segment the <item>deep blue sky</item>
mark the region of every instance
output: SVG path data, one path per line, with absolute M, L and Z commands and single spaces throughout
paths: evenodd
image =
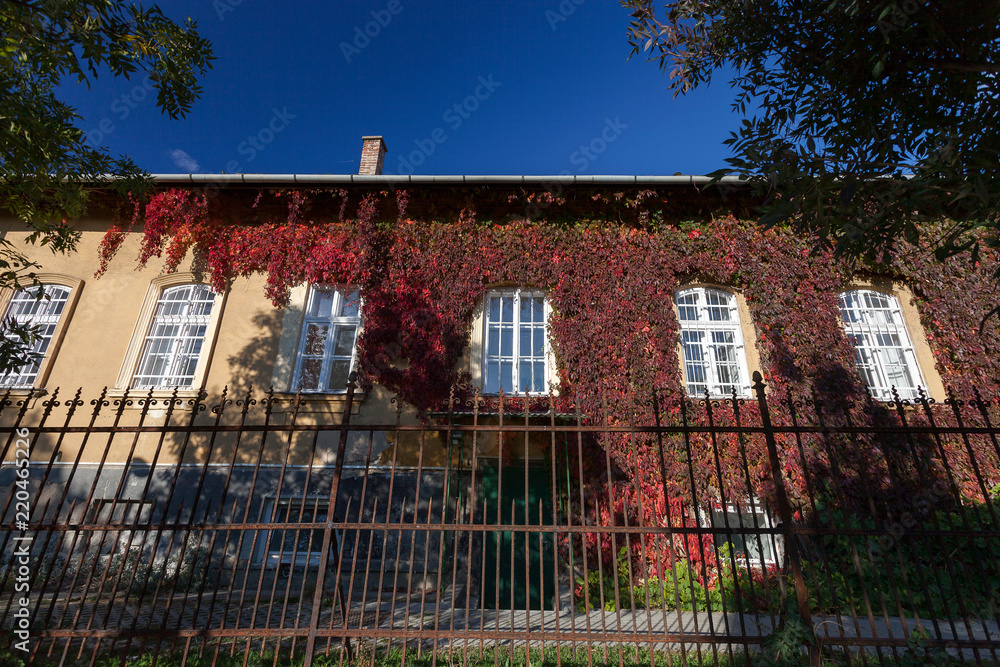
M 131 82 L 106 76 L 86 87 L 66 87 L 66 96 L 84 118 L 80 125 L 96 143 L 129 156 L 151 173 L 357 173 L 362 135 L 382 134 L 388 146 L 385 173 L 448 174 L 703 174 L 723 166 L 729 150 L 721 143 L 740 122 L 731 110 L 732 92 L 722 77 L 709 87 L 674 100 L 657 65 L 635 58 L 628 62 L 627 12 L 611 0 L 533 0 L 519 3 L 494 0 L 360 0 L 275 3 L 258 0 L 163 0 L 157 4 L 173 19 L 196 18 L 202 34 L 212 41 L 218 60 L 203 81 L 204 95 L 186 118 L 175 122 L 161 114 L 139 78 Z M 378 36 L 354 42 L 365 26 Z

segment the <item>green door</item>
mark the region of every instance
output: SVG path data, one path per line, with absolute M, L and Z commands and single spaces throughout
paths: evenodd
M 553 533 L 548 532 L 515 531 L 488 531 L 484 541 L 484 608 L 553 610 L 556 591 L 555 564 L 556 553 Z M 481 467 L 481 503 L 485 503 L 485 524 L 522 525 L 553 525 L 551 493 L 551 472 L 543 465 L 529 463 L 526 470 L 523 462 L 503 466 L 502 471 L 494 464 Z

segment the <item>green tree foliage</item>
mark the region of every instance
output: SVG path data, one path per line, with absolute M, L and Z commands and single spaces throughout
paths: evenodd
M 198 35 L 195 22 L 174 23 L 157 8 L 107 0 L 0 0 L 0 183 L 0 206 L 30 225 L 30 242 L 49 246 L 55 253 L 73 250 L 79 234 L 65 221 L 83 216 L 87 203 L 86 183 L 104 180 L 121 194 L 143 192 L 148 178 L 128 157 L 112 157 L 106 149 L 89 145 L 76 123 L 80 116 L 59 98 L 59 86 L 67 83 L 88 84 L 100 74 L 120 77 L 148 76 L 156 93 L 156 104 L 172 118 L 184 117 L 202 92 L 197 79 L 210 69 L 213 57 L 210 43 Z M 34 270 L 40 267 L 7 239 L 0 239 L 0 287 L 15 289 L 34 284 Z M 34 337 L 31 328 L 4 321 L 0 349 L 0 373 L 32 359 L 24 344 Z
M 900 239 L 928 242 L 941 259 L 970 249 L 975 262 L 982 247 L 1000 247 L 998 155 L 1000 151 L 1000 60 L 1000 2 L 994 0 L 806 0 L 799 2 L 780 0 L 679 0 L 658 8 L 652 0 L 621 0 L 633 14 L 627 37 L 635 54 L 643 54 L 668 74 L 675 96 L 710 82 L 714 74 L 732 74 L 734 110 L 746 118 L 726 142 L 734 150 L 729 169 L 717 171 L 745 175 L 764 202 L 761 221 L 767 226 L 791 221 L 798 229 L 818 232 L 821 239 L 844 255 L 880 262 Z

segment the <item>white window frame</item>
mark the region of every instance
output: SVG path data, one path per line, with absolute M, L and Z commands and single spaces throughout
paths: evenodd
M 37 285 L 18 290 L 13 296 L 5 309 L 4 322 L 13 319 L 17 324 L 31 326 L 42 325 L 42 334 L 32 344 L 31 351 L 41 355 L 38 359 L 21 365 L 0 378 L 0 389 L 28 389 L 34 387 L 41 377 L 47 360 L 51 359 L 53 350 L 57 345 L 61 322 L 71 309 L 74 290 L 69 286 L 49 283 Z
M 116 382 L 115 392 L 119 394 L 125 391 L 135 389 L 133 382 L 140 367 L 140 360 L 145 347 L 162 294 L 171 288 L 189 285 L 203 285 L 192 272 L 179 272 L 162 276 L 152 280 L 140 309 L 124 360 Z M 150 391 L 166 395 L 176 390 L 182 395 L 194 395 L 204 386 L 208 368 L 210 364 L 226 299 L 226 291 L 217 293 L 213 291 L 214 301 L 207 329 L 205 333 L 192 384 L 188 386 L 178 387 L 155 387 Z
M 675 304 L 678 316 L 682 369 L 687 395 L 694 397 L 703 397 L 706 393 L 696 385 L 704 385 L 711 397 L 732 397 L 732 391 L 728 388 L 735 384 L 737 397 L 746 398 L 751 396 L 746 350 L 736 295 L 725 290 L 711 287 L 688 287 L 675 292 Z M 722 383 L 724 366 L 736 364 L 737 382 Z M 720 352 L 731 346 L 736 359 L 720 359 Z M 700 367 L 705 379 L 692 378 L 694 371 Z M 712 340 L 719 337 L 731 337 L 731 342 Z M 682 302 L 690 297 L 694 297 L 694 303 Z M 713 303 L 709 300 L 721 300 L 725 303 Z M 693 358 L 695 351 L 701 359 Z M 696 335 L 701 340 L 692 340 Z
M 303 388 L 302 393 L 333 394 L 346 393 L 346 382 L 341 389 L 326 389 L 334 361 L 348 361 L 348 378 L 355 367 L 357 355 L 357 342 L 362 326 L 362 299 L 359 290 L 337 285 L 316 284 L 310 287 L 306 300 L 290 391 L 298 391 L 302 378 L 303 363 L 310 358 L 322 358 L 319 379 L 316 388 Z M 328 327 L 324 342 L 322 355 L 307 355 L 306 350 L 310 325 Z M 354 326 L 354 335 L 348 360 L 346 355 L 336 355 L 336 331 L 348 326 Z M 310 316 L 317 295 L 334 293 L 333 303 L 329 316 Z M 357 315 L 342 315 L 344 304 L 357 302 Z
M 894 386 L 902 400 L 913 400 L 919 398 L 919 389 L 926 386 L 917 359 L 913 343 L 908 331 L 899 299 L 894 295 L 872 289 L 857 289 L 840 292 L 838 296 L 838 303 L 844 331 L 855 352 L 855 366 L 873 398 L 882 401 L 893 401 L 892 390 Z M 900 378 L 909 380 L 908 384 L 896 383 Z M 896 362 L 890 361 L 889 354 L 896 354 Z
M 772 529 L 776 527 L 776 522 L 759 498 L 753 496 L 740 503 L 733 502 L 719 503 L 708 509 L 701 509 L 700 513 L 702 528 L 725 529 L 751 528 Z M 768 558 L 751 558 L 744 552 L 733 552 L 732 556 L 737 565 L 745 568 L 764 569 L 782 562 L 784 550 L 783 536 L 776 533 L 748 533 L 732 533 L 743 538 L 744 543 L 752 539 L 759 540 L 758 549 L 767 546 Z M 712 532 L 713 543 L 717 551 L 722 544 L 731 543 L 725 532 Z M 732 561 L 727 558 L 723 560 L 720 555 L 720 565 L 730 565 Z M 730 515 L 735 515 L 740 525 L 736 525 L 729 519 Z M 753 520 L 752 525 L 746 525 L 749 519 Z
M 167 287 L 160 292 L 138 360 L 132 380 L 132 388 L 146 390 L 153 389 L 194 388 L 199 376 L 198 371 L 212 320 L 212 312 L 216 306 L 216 294 L 207 284 L 189 283 Z M 146 367 L 156 356 L 167 360 L 166 367 L 154 375 Z M 179 329 L 178 333 L 169 337 L 160 327 Z M 188 298 L 181 300 L 171 297 L 189 290 Z M 163 312 L 177 305 L 182 309 L 179 313 Z M 207 303 L 207 312 L 196 312 Z M 191 366 L 190 372 L 182 373 L 183 368 Z
M 555 384 L 553 369 L 549 327 L 550 307 L 546 293 L 542 290 L 523 288 L 504 288 L 491 290 L 486 295 L 483 308 L 482 337 L 480 344 L 480 377 L 483 393 L 489 395 L 500 394 L 500 387 L 494 392 L 489 385 L 490 376 L 489 369 L 491 363 L 501 364 L 508 359 L 512 366 L 511 380 L 512 388 L 502 387 L 503 393 L 507 395 L 515 394 L 540 396 L 549 394 L 550 386 Z M 543 340 L 542 354 L 530 354 L 526 357 L 521 355 L 521 331 L 520 304 L 522 298 L 541 298 L 543 303 L 543 320 L 541 328 Z M 532 389 L 526 392 L 521 390 L 520 365 L 525 360 L 532 364 L 541 363 L 543 373 L 542 390 Z M 509 323 L 491 321 L 491 307 L 492 299 L 513 299 L 513 320 Z M 512 332 L 511 354 L 502 354 L 502 350 L 492 349 L 500 343 L 500 331 L 508 327 Z M 491 334 L 494 330 L 498 333 L 495 344 L 491 345 Z M 538 328 L 534 321 L 528 325 L 533 330 Z

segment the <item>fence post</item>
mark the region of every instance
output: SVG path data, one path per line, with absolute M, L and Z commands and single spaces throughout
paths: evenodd
M 815 641 L 815 636 L 809 607 L 807 590 L 802 570 L 797 539 L 791 530 L 792 524 L 792 517 L 780 465 L 774 433 L 761 375 L 759 371 L 753 371 L 753 388 L 759 405 L 775 490 L 777 504 L 785 541 L 785 550 L 790 564 L 800 617 L 809 629 L 812 640 L 808 647 L 811 665 L 819 665 L 819 651 Z
M 346 453 L 346 443 L 348 436 L 355 389 L 356 374 L 352 372 L 348 381 L 344 412 L 342 418 L 334 475 L 331 486 L 326 525 L 324 529 L 321 551 L 310 619 L 309 631 L 303 667 L 311 667 L 314 653 L 326 575 L 333 536 L 337 501 Z M 334 558 L 337 575 L 337 590 L 342 619 L 347 628 L 347 607 L 341 583 L 339 553 Z M 352 658 L 349 638 L 345 635 L 342 640 L 347 653 L 348 661 Z

